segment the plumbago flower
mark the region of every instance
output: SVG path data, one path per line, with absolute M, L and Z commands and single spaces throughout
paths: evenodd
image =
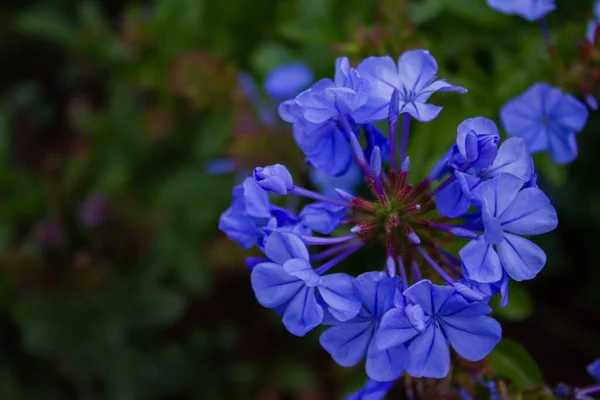
M 402 373 L 414 377 L 443 378 L 449 373 L 454 355 L 476 362 L 487 356 L 501 339 L 501 326 L 490 316 L 489 298 L 500 293 L 506 305 L 509 281 L 531 279 L 542 270 L 547 257 L 537 245 L 522 237 L 545 233 L 557 227 L 557 215 L 546 195 L 537 187 L 533 163 L 524 138 L 510 138 L 501 144 L 496 123 L 483 117 L 469 118 L 458 126 L 456 141 L 423 180 L 410 183 L 410 159 L 406 154 L 411 118 L 430 122 L 442 109 L 428 103 L 429 96 L 437 91 L 466 92 L 437 78 L 437 62 L 426 50 L 414 50 L 401 55 L 397 67 L 389 57 L 367 59 L 354 70 L 345 58 L 337 59 L 335 80 L 324 79 L 278 108 L 283 119 L 294 124 L 295 139 L 311 165 L 325 175 L 345 175 L 350 165 L 357 165 L 371 193 L 371 199 L 358 197 L 336 187 L 324 195 L 296 185 L 292 175 L 283 164 L 256 167 L 253 177 L 234 189 L 232 206 L 221 216 L 220 229 L 244 247 L 258 246 L 266 255 L 261 259 L 248 258 L 252 285 L 259 303 L 281 314 L 284 326 L 294 335 L 303 336 L 319 325 L 329 326 L 320 336 L 320 343 L 338 364 L 348 368 L 364 361 L 369 381 L 348 399 L 381 399 Z M 362 247 L 381 244 L 386 252 L 358 277 L 329 272 Z M 268 193 L 301 196 L 310 200 L 298 214 L 271 204 Z M 401 114 L 404 119 L 399 151 L 395 133 Z M 387 119 L 389 135 L 378 130 L 373 123 Z M 466 243 L 458 253 L 450 251 L 452 242 Z M 522 104 L 522 109 L 535 108 L 538 104 Z
M 519 96 L 507 102 L 500 111 L 500 118 L 507 133 L 511 136 L 516 136 L 524 139 L 531 153 L 549 150 L 551 156 L 557 164 L 566 164 L 571 162 L 577 157 L 578 151 L 575 135 L 581 131 L 587 122 L 588 112 L 584 104 L 571 95 L 563 93 L 560 88 L 554 87 L 544 83 L 536 83 Z

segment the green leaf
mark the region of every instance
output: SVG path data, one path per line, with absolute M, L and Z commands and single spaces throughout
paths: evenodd
M 409 15 L 409 19 L 417 24 L 421 24 L 429 21 L 433 19 L 437 16 L 443 11 L 443 7 L 442 0 L 429 0 L 422 2 L 410 2 L 408 11 Z
M 495 349 L 489 356 L 493 372 L 497 375 L 508 379 L 520 388 L 527 389 L 544 384 L 544 378 L 536 363 L 525 348 L 518 342 L 508 339 L 504 339 L 497 345 Z
M 44 10 L 41 9 L 29 11 L 17 17 L 15 21 L 16 29 L 22 33 L 30 35 L 42 39 L 52 41 L 58 44 L 69 47 L 75 43 L 80 34 L 70 22 L 65 18 L 50 10 Z
M 545 178 L 553 184 L 558 186 L 563 184 L 565 182 L 568 175 L 568 167 L 564 165 L 559 165 L 554 162 L 547 151 L 540 154 L 536 154 L 534 157 L 534 161 L 537 171 Z
M 509 288 L 509 298 L 510 300 L 505 307 L 499 307 L 500 300 L 500 296 L 495 296 L 492 302 L 492 306 L 498 315 L 502 318 L 512 321 L 520 321 L 529 317 L 533 312 L 534 307 L 533 302 L 528 292 L 524 289 L 522 285 L 516 282 L 511 282 Z

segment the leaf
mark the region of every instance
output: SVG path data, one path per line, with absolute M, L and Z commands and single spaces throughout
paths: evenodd
M 525 348 L 518 342 L 508 339 L 503 339 L 489 356 L 493 372 L 497 375 L 506 378 L 510 380 L 521 389 L 527 389 L 544 384 L 544 378 L 536 363 Z
M 73 46 L 80 34 L 70 22 L 69 20 L 59 15 L 55 12 L 50 10 L 43 10 L 39 9 L 26 12 L 17 17 L 15 23 L 16 29 L 22 33 L 37 37 L 44 40 L 48 40 L 67 47 Z
M 422 2 L 410 2 L 408 11 L 409 15 L 409 19 L 417 24 L 422 24 L 427 22 L 433 19 L 439 15 L 443 11 L 443 7 L 442 0 L 429 0 Z
M 561 185 L 565 182 L 568 175 L 568 167 L 564 165 L 559 165 L 554 162 L 547 151 L 540 154 L 536 154 L 534 157 L 534 161 L 536 168 L 537 172 L 553 184 L 557 186 Z
M 533 302 L 528 292 L 524 289 L 522 285 L 516 282 L 511 282 L 509 288 L 509 298 L 510 300 L 505 307 L 499 307 L 500 300 L 500 296 L 495 296 L 492 301 L 492 306 L 496 313 L 502 318 L 512 321 L 520 321 L 529 317 L 533 312 L 534 307 Z

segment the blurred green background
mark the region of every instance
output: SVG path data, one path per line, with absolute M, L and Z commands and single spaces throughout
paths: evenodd
M 480 115 L 496 119 L 500 105 L 539 80 L 572 85 L 571 65 L 591 14 L 591 1 L 561 0 L 548 20 L 565 66 L 551 64 L 537 24 L 494 12 L 481 0 L 161 0 L 133 1 L 3 0 L 0 6 L 0 378 L 0 399 L 334 399 L 363 384 L 363 368 L 342 369 L 318 345 L 317 332 L 300 339 L 288 334 L 275 315 L 255 302 L 243 260 L 246 254 L 216 229 L 220 213 L 229 205 L 231 190 L 241 174 L 207 174 L 207 162 L 225 157 L 235 160 L 239 173 L 260 164 L 296 160 L 293 174 L 302 175 L 302 153 L 293 146 L 289 126 L 261 124 L 253 105 L 236 84 L 238 75 L 246 71 L 260 83 L 271 67 L 301 59 L 314 69 L 316 78 L 332 76 L 335 57 L 346 54 L 355 62 L 369 55 L 398 55 L 407 48 L 428 47 L 440 63 L 440 75 L 470 90 L 465 96 L 435 95 L 434 102 L 446 108 L 432 124 L 415 124 L 409 149 L 415 171 L 422 174 L 452 143 L 459 121 Z M 592 112 L 587 128 L 579 135 L 580 157 L 574 164 L 559 169 L 542 156 L 536 157 L 542 185 L 559 211 L 560 228 L 537 241 L 548 253 L 548 266 L 534 282 L 512 288 L 510 307 L 497 312 L 507 337 L 521 342 L 528 349 L 548 383 L 586 384 L 585 365 L 600 354 L 600 269 L 597 261 L 600 219 L 600 194 L 596 151 L 600 145 L 600 119 Z M 376 263 L 368 252 L 358 257 L 362 266 Z

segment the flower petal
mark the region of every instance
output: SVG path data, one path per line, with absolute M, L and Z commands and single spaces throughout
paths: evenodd
M 297 336 L 303 336 L 322 322 L 323 318 L 323 310 L 316 300 L 314 288 L 304 286 L 292 299 L 285 310 L 282 321 L 289 332 Z
M 501 339 L 502 333 L 500 324 L 495 320 L 486 316 L 467 318 L 457 315 L 445 317 L 441 319 L 442 328 L 446 336 L 457 353 L 469 361 L 478 361 L 482 359 L 490 353 Z
M 541 270 L 546 262 L 546 256 L 543 250 L 539 246 L 528 240 L 512 234 L 506 233 L 504 241 L 497 246 L 499 257 L 503 267 L 511 278 L 518 281 L 533 279 Z
M 257 299 L 262 306 L 269 308 L 275 308 L 289 301 L 305 286 L 303 282 L 297 278 L 290 275 L 284 271 L 280 264 L 268 263 L 261 263 L 254 267 L 251 274 L 251 283 Z
M 481 183 L 477 188 L 473 190 L 473 195 L 475 199 L 481 203 L 481 208 L 485 215 L 486 211 L 490 217 L 499 217 L 504 211 L 513 201 L 516 197 L 518 193 L 525 183 L 524 181 L 510 174 L 502 174 L 492 179 Z
M 499 218 L 505 230 L 513 233 L 525 235 L 534 235 L 546 233 L 555 229 L 558 223 L 556 211 L 545 194 L 540 189 L 534 188 L 526 188 L 518 193 L 515 199 Z
M 431 316 L 437 313 L 446 301 L 455 293 L 455 289 L 450 287 L 433 285 L 431 281 L 423 279 L 410 287 L 403 292 L 405 296 L 414 303 L 419 305 L 422 307 L 426 314 Z
M 527 149 L 527 145 L 523 139 L 518 137 L 511 137 L 504 141 L 500 146 L 496 157 L 492 165 L 487 172 L 489 176 L 496 176 L 502 173 L 509 173 L 525 181 L 531 180 L 534 171 L 533 164 L 529 151 Z
M 395 308 L 388 311 L 382 318 L 379 329 L 376 334 L 376 342 L 379 349 L 384 350 L 403 344 L 407 342 L 420 333 L 414 328 L 405 314 L 404 311 L 398 308 Z
M 364 322 L 349 322 L 332 327 L 325 331 L 320 337 L 320 344 L 332 357 L 339 365 L 346 367 L 350 367 L 359 363 L 365 356 L 374 333 L 374 324 L 370 321 Z
M 428 50 L 418 49 L 404 52 L 398 60 L 398 71 L 400 79 L 400 83 L 403 89 L 408 92 L 417 93 L 426 87 L 435 77 L 438 70 L 438 66 L 434 57 L 430 54 Z
M 314 287 L 319 285 L 323 283 L 322 278 L 317 274 L 308 261 L 299 258 L 295 258 L 287 261 L 283 264 L 284 271 L 293 276 L 303 281 L 307 287 Z
M 445 337 L 442 331 L 433 324 L 430 324 L 426 331 L 421 334 L 414 339 L 407 348 L 408 354 L 408 361 L 406 370 L 409 375 L 416 378 L 426 377 L 431 378 L 443 378 L 448 375 L 450 367 L 450 351 Z
M 308 261 L 309 259 L 309 254 L 305 244 L 302 241 L 297 235 L 291 233 L 277 232 L 273 232 L 266 241 L 265 246 L 265 254 L 273 261 L 278 264 L 284 264 L 288 259 L 296 258 Z
M 455 218 L 467 212 L 471 205 L 469 198 L 464 193 L 459 182 L 458 181 L 454 181 L 436 195 L 436 205 L 441 215 Z
M 363 305 L 374 318 L 381 318 L 387 311 L 393 307 L 395 292 L 398 286 L 399 278 L 390 278 L 389 275 L 383 272 L 367 272 L 358 276 L 353 283 L 355 293 Z
M 353 285 L 354 278 L 349 275 L 341 273 L 327 275 L 322 277 L 323 283 L 318 289 L 320 294 L 328 308 L 328 310 L 334 317 L 340 321 L 347 321 L 355 317 L 360 311 L 362 304 L 355 295 Z
M 491 245 L 487 244 L 482 236 L 477 239 L 472 240 L 464 247 L 459 251 L 460 257 L 469 276 L 474 281 L 482 283 L 490 283 L 499 281 L 502 277 L 502 267 L 498 255 Z
M 366 367 L 367 376 L 374 380 L 382 382 L 392 381 L 400 377 L 406 366 L 407 362 L 407 353 L 406 348 L 402 345 L 385 350 L 379 350 L 376 345 L 374 340 L 372 340 L 368 349 Z

